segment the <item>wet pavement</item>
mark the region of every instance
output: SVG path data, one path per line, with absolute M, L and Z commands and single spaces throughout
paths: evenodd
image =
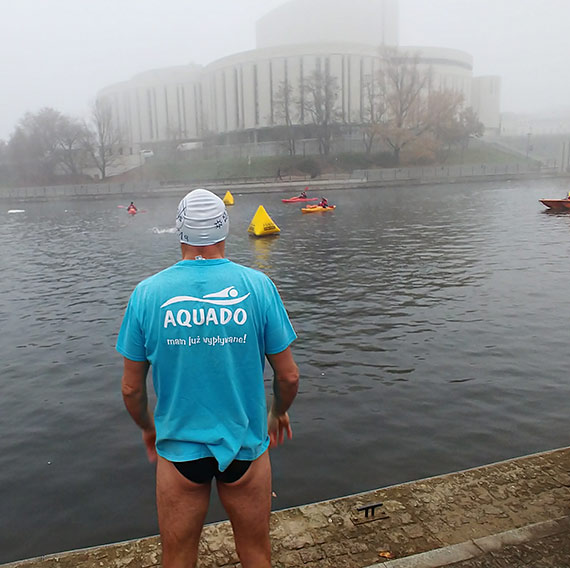
M 436 568 L 442 566 L 457 568 L 542 568 L 570 568 L 570 447 L 472 469 L 272 513 L 271 528 L 274 568 Z M 152 568 L 160 566 L 160 544 L 158 536 L 6 564 L 2 568 Z M 199 568 L 239 568 L 229 522 L 205 526 L 200 547 Z

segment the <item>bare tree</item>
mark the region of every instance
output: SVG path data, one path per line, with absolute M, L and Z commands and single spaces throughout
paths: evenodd
M 426 116 L 422 94 L 426 93 L 429 87 L 430 77 L 430 71 L 420 70 L 420 61 L 418 55 L 411 56 L 403 54 L 392 48 L 385 48 L 383 52 L 385 66 L 379 75 L 379 80 L 386 105 L 387 120 L 382 131 L 383 138 L 393 151 L 393 157 L 396 165 L 400 164 L 400 153 L 405 146 L 420 136 L 430 128 L 430 122 L 425 120 Z
M 59 145 L 57 133 L 62 116 L 57 110 L 47 107 L 42 109 L 37 113 L 27 113 L 18 123 L 9 141 L 7 150 L 10 163 L 15 174 L 19 181 L 25 183 L 52 183 L 55 179 L 57 166 L 60 160 L 59 151 Z
M 466 107 L 460 113 L 459 117 L 460 131 L 461 135 L 460 137 L 461 153 L 462 157 L 464 152 L 468 147 L 470 140 L 474 138 L 479 138 L 484 135 L 485 128 L 483 124 L 479 119 L 477 114 L 472 107 Z
M 60 161 L 67 170 L 69 174 L 76 176 L 80 174 L 84 164 L 82 144 L 88 135 L 85 125 L 78 120 L 62 115 L 57 125 L 56 133 L 58 144 L 58 150 Z
M 8 144 L 4 140 L 0 140 L 0 186 L 4 184 L 8 184 L 12 182 L 12 174 L 10 170 L 9 161 Z
M 459 118 L 464 106 L 464 97 L 462 93 L 455 90 L 447 89 L 429 90 L 425 107 L 426 115 L 424 121 L 430 125 L 429 131 L 438 147 L 437 150 L 441 160 L 445 161 L 452 146 L 458 143 L 459 138 L 461 134 Z
M 95 166 L 99 171 L 102 180 L 106 179 L 108 173 L 108 169 L 117 159 L 116 148 L 120 145 L 121 139 L 120 131 L 114 122 L 112 108 L 110 103 L 103 99 L 97 99 L 92 107 L 90 119 L 90 129 L 88 125 L 86 132 L 86 137 L 83 144 L 84 148 L 91 158 Z
M 330 152 L 333 129 L 340 121 L 340 112 L 338 106 L 338 100 L 339 90 L 338 79 L 330 74 L 327 69 L 324 73 L 319 67 L 311 73 L 306 81 L 303 85 L 303 108 L 310 117 L 316 128 L 316 132 L 319 142 L 319 153 L 327 156 Z
M 448 153 L 453 145 L 461 147 L 461 158 L 467 148 L 471 138 L 483 136 L 484 128 L 477 115 L 471 107 L 466 108 L 463 94 L 457 91 L 449 89 L 442 89 L 430 92 L 428 97 L 426 121 L 430 123 L 430 131 L 441 145 Z
M 276 119 L 285 125 L 287 140 L 287 148 L 290 156 L 294 156 L 296 152 L 294 123 L 296 108 L 298 102 L 294 95 L 294 90 L 289 81 L 283 80 L 279 85 L 277 90 L 274 95 L 273 99 L 274 111 Z
M 381 133 L 386 114 L 386 103 L 383 96 L 384 93 L 377 75 L 367 75 L 364 80 L 363 85 L 362 132 L 367 155 L 371 153 L 374 142 Z

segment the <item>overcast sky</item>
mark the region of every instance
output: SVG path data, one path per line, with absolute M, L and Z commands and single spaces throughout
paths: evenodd
M 206 64 L 225 55 L 255 48 L 255 20 L 286 0 L 0 0 L 0 138 L 7 139 L 16 123 L 28 111 L 35 112 L 46 105 L 75 116 L 84 116 L 97 91 L 110 84 L 128 79 L 138 72 L 158 67 L 195 63 Z M 400 44 L 447 47 L 465 50 L 474 57 L 474 75 L 495 74 L 502 77 L 502 111 L 529 112 L 570 109 L 570 0 L 400 0 Z

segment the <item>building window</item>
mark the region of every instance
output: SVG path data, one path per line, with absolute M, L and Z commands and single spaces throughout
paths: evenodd
M 178 136 L 181 137 L 182 133 L 182 113 L 180 97 L 180 85 L 176 85 L 176 103 L 177 107 L 178 125 Z
M 199 107 L 199 129 L 200 127 L 199 133 L 201 137 L 206 127 L 206 119 L 204 114 L 203 101 L 203 97 L 204 95 L 202 90 L 202 86 L 199 82 L 198 87 L 198 91 L 199 99 L 198 103 Z
M 300 74 L 299 79 L 299 84 L 300 106 L 300 123 L 304 125 L 304 97 L 305 93 L 304 80 L 304 70 L 303 59 L 301 56 L 299 63 Z
M 347 108 L 348 122 L 351 123 L 352 121 L 351 111 L 352 87 L 351 58 L 350 54 L 347 59 Z
M 198 85 L 194 84 L 193 88 L 194 100 L 194 119 L 195 135 L 198 136 L 200 132 L 199 123 L 199 118 L 200 114 L 199 107 L 199 98 Z
M 226 74 L 225 69 L 222 73 L 222 101 L 224 113 L 224 131 L 227 132 L 228 130 L 228 121 L 227 94 L 226 87 L 227 89 L 226 78 Z
M 167 132 L 166 132 L 168 139 L 172 135 L 170 122 L 169 118 L 168 97 L 168 89 L 165 85 L 164 90 L 164 104 L 165 108 L 166 128 Z
M 341 97 L 342 117 L 342 121 L 346 124 L 345 105 L 346 77 L 345 69 L 346 67 L 346 57 L 343 55 L 341 58 Z
M 254 106 L 255 126 L 259 125 L 259 104 L 258 81 L 258 69 L 257 64 L 254 64 L 253 69 L 253 82 L 254 102 Z
M 270 124 L 273 125 L 274 123 L 274 115 L 273 92 L 273 67 L 271 59 L 269 62 L 269 84 L 270 106 Z
M 290 109 L 289 105 L 290 89 L 291 87 L 289 83 L 288 70 L 288 60 L 284 58 L 284 70 L 283 93 L 283 98 L 285 119 L 286 123 L 291 122 Z
M 128 139 L 130 143 L 132 143 L 134 135 L 132 128 L 132 124 L 131 109 L 130 102 L 131 92 L 123 92 L 123 107 L 124 115 L 126 119 L 128 134 Z
M 122 123 L 121 125 L 122 119 L 120 110 L 119 95 L 118 93 L 115 93 L 114 98 L 114 105 L 113 103 L 114 111 L 114 117 L 116 122 L 116 126 L 119 131 L 119 132 L 123 132 Z
M 154 114 L 154 129 L 156 138 L 160 138 L 159 129 L 159 118 L 157 104 L 157 100 L 156 91 L 153 87 L 152 91 L 152 95 Z
M 219 132 L 220 128 L 219 115 L 220 115 L 217 102 L 217 75 L 213 75 L 210 82 L 210 95 L 212 102 L 213 112 L 216 132 Z
M 236 129 L 240 129 L 240 120 L 239 103 L 238 80 L 238 71 L 236 67 L 234 67 L 233 72 L 233 76 L 235 105 L 235 113 Z
M 363 115 L 363 111 L 364 81 L 364 61 L 362 57 L 360 60 L 360 75 L 359 79 L 360 87 L 360 99 L 359 103 L 360 109 L 360 122 L 362 123 L 364 119 Z
M 143 141 L 142 121 L 141 104 L 138 89 L 135 93 L 136 103 L 137 121 L 139 137 L 139 142 Z
M 150 139 L 154 138 L 153 119 L 152 96 L 150 88 L 147 92 L 147 115 L 148 119 L 149 135 Z
M 186 98 L 185 89 L 184 85 L 181 85 L 181 96 L 182 102 L 183 124 L 183 136 L 187 138 L 187 123 L 186 102 Z
M 242 122 L 241 127 L 245 129 L 245 110 L 244 89 L 243 70 L 243 66 L 240 66 L 239 71 L 239 90 L 241 110 L 241 118 Z

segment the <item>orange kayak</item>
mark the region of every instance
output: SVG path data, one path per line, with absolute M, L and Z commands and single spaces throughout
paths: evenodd
M 310 205 L 306 207 L 301 209 L 302 213 L 307 213 L 324 212 L 331 211 L 335 209 L 336 207 L 335 205 L 331 205 L 326 207 L 327 208 L 316 205 Z

